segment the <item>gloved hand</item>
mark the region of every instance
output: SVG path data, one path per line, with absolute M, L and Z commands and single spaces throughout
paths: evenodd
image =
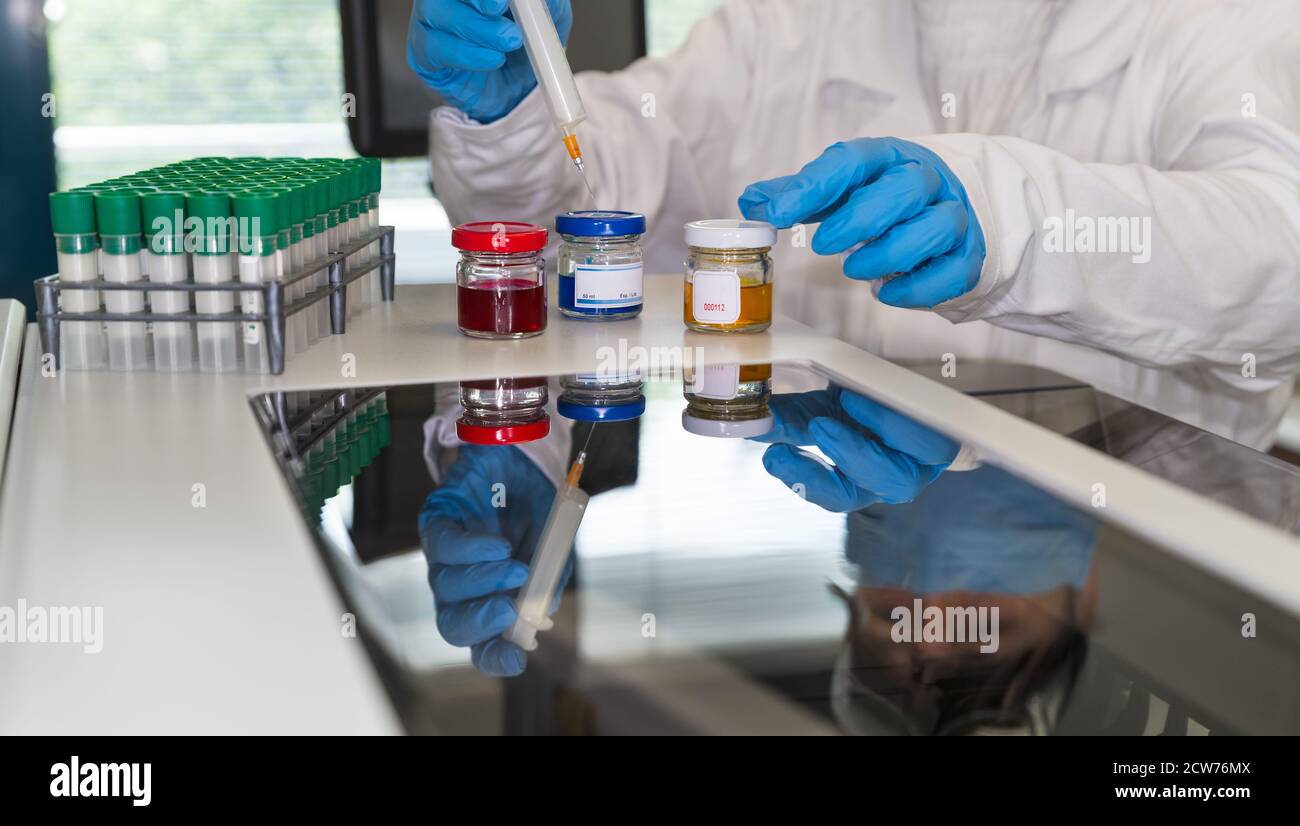
M 508 15 L 508 0 L 415 0 L 408 32 L 407 59 L 411 68 L 449 103 L 481 123 L 490 123 L 510 113 L 538 83 L 526 55 L 521 30 Z M 572 27 L 572 13 L 569 0 L 546 0 L 562 41 L 566 44 Z
M 910 594 L 966 593 L 1031 595 L 1046 593 L 1065 585 L 1079 591 L 1086 585 L 1096 542 L 1097 522 L 1091 515 L 995 466 L 985 465 L 967 472 L 945 474 L 910 503 L 871 507 L 854 514 L 847 522 L 846 555 L 859 569 L 859 587 L 902 589 Z
M 517 617 L 514 601 L 517 591 L 527 579 L 528 566 L 555 495 L 554 485 L 517 447 L 464 445 L 441 485 L 428 496 L 418 517 L 421 540 L 429 565 L 429 581 L 433 592 L 439 632 L 453 645 L 470 647 L 473 665 L 493 676 L 514 676 L 525 670 L 526 654 L 517 646 L 501 638 Z M 572 574 L 573 559 L 570 555 L 557 592 L 561 592 Z
M 866 138 L 834 144 L 798 173 L 749 185 L 738 201 L 745 218 L 770 222 L 780 228 L 807 223 L 821 223 L 812 241 L 812 251 L 822 255 L 840 254 L 858 247 L 844 262 L 844 273 L 852 279 L 869 280 L 895 275 L 881 286 L 877 296 L 887 304 L 908 308 L 930 308 L 974 289 L 985 259 L 985 238 L 962 183 L 937 154 L 917 144 L 894 138 Z
M 946 470 L 961 446 L 930 429 L 857 393 L 833 386 L 827 390 L 773 396 L 769 405 L 775 421 L 772 431 L 754 440 L 773 443 L 762 456 L 765 470 L 792 488 L 800 484 L 803 497 L 832 512 L 851 512 L 880 502 L 895 503 L 909 502 Z M 797 448 L 815 445 L 835 464 L 830 468 L 815 455 Z

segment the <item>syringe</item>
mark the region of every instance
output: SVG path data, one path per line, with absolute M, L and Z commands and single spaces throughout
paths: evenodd
M 509 0 L 512 14 L 522 33 L 526 51 L 555 123 L 561 132 L 565 148 L 582 177 L 594 205 L 595 196 L 586 174 L 584 160 L 575 130 L 586 118 L 585 110 L 556 27 L 546 7 L 545 0 Z
M 586 453 L 585 449 L 579 453 L 569 470 L 564 485 L 558 490 L 529 567 L 528 577 L 516 600 L 517 618 L 514 625 L 502 636 L 527 651 L 537 648 L 536 633 L 552 627 L 553 623 L 549 616 L 549 609 L 554 599 L 557 586 L 572 549 L 589 497 L 578 485 L 585 465 Z

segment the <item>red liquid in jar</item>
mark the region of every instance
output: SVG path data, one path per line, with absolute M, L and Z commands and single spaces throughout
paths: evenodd
M 505 336 L 542 332 L 546 323 L 546 300 L 545 287 L 535 282 L 521 279 L 503 279 L 482 287 L 458 286 L 458 310 L 460 327 L 470 331 Z

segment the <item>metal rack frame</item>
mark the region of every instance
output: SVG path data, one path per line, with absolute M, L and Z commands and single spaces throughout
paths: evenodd
M 379 269 L 383 301 L 392 302 L 395 296 L 394 227 L 382 226 L 349 245 L 280 278 L 252 284 L 236 280 L 220 284 L 201 284 L 190 281 L 170 283 L 143 281 L 129 283 L 109 282 L 102 278 L 81 282 L 62 282 L 57 274 L 35 280 L 37 319 L 43 354 L 54 354 L 56 367 L 60 362 L 60 323 L 67 321 L 101 322 L 260 323 L 266 324 L 269 370 L 274 376 L 283 373 L 285 362 L 285 325 L 288 318 L 326 299 L 330 301 L 331 333 L 339 336 L 346 332 L 347 307 L 345 287 L 375 270 Z M 141 292 L 238 293 L 261 292 L 264 310 L 260 313 L 235 312 L 220 314 L 189 312 L 169 314 L 152 312 L 125 313 L 93 312 L 75 313 L 59 310 L 59 293 L 65 290 L 97 290 L 105 292 Z M 286 301 L 286 289 L 322 271 L 327 270 L 328 284 L 298 299 Z M 343 261 L 376 241 L 380 244 L 380 257 L 366 265 L 345 270 Z
M 275 391 L 262 394 L 256 406 L 270 433 L 285 435 L 287 451 L 284 456 L 291 460 L 298 460 L 327 434 L 335 429 L 350 414 L 390 389 L 386 386 L 339 389 L 323 391 L 322 398 L 292 418 L 288 413 L 286 391 Z M 335 412 L 312 428 L 309 424 L 319 413 L 331 405 L 338 405 Z M 309 430 L 306 438 L 301 441 L 296 440 L 295 435 L 305 427 Z

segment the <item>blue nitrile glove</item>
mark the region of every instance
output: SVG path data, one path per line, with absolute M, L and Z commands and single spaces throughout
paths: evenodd
M 524 670 L 527 655 L 517 646 L 500 637 L 516 621 L 515 595 L 527 578 L 528 566 L 555 496 L 555 486 L 518 447 L 464 445 L 441 485 L 428 496 L 418 517 L 421 540 L 429 565 L 429 581 L 433 592 L 439 632 L 452 645 L 470 647 L 474 666 L 493 676 L 515 676 Z M 570 577 L 574 559 L 570 556 L 557 591 L 557 597 Z
M 508 115 L 538 83 L 526 55 L 521 29 L 507 16 L 509 0 L 415 0 L 408 32 L 407 59 L 411 68 L 449 103 L 481 123 L 489 123 Z M 549 10 L 562 41 L 566 44 L 572 27 L 572 13 L 569 0 L 548 0 Z
M 790 487 L 800 485 L 804 498 L 832 512 L 850 512 L 878 503 L 910 502 L 945 470 L 958 453 L 961 446 L 934 431 L 857 393 L 833 386 L 827 390 L 773 396 L 769 405 L 775 421 L 773 430 L 755 440 L 772 443 L 762 458 L 767 471 Z M 836 465 L 830 468 L 813 454 L 797 448 L 815 445 Z
M 835 144 L 796 174 L 751 184 L 738 200 L 745 218 L 770 222 L 780 228 L 809 223 L 821 223 L 812 241 L 812 251 L 822 255 L 838 255 L 861 245 L 844 263 L 844 273 L 850 278 L 867 281 L 895 275 L 879 288 L 878 298 L 889 305 L 910 308 L 930 308 L 970 291 L 978 282 L 986 251 L 984 236 L 961 181 L 938 155 L 918 144 L 894 138 L 865 138 Z

